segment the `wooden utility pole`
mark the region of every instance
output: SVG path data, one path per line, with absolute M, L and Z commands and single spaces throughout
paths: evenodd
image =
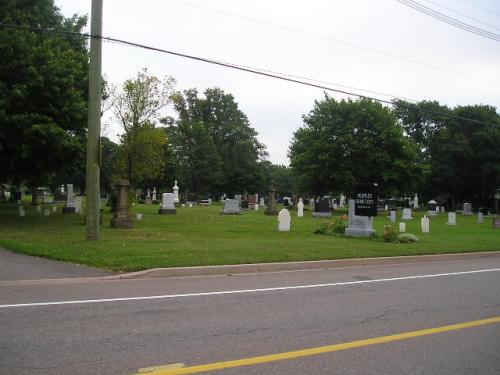
M 86 236 L 87 240 L 98 240 L 99 236 L 100 192 L 100 138 L 101 116 L 101 85 L 102 35 L 102 0 L 92 0 L 91 23 L 90 57 L 89 76 L 88 124 L 87 154 L 86 173 L 86 192 L 87 196 L 86 211 Z

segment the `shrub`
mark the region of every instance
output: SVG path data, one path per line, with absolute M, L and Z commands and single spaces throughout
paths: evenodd
M 348 216 L 344 215 L 339 217 L 335 217 L 329 221 L 322 221 L 313 231 L 314 234 L 333 235 L 344 235 L 347 224 L 347 217 Z
M 398 235 L 394 228 L 390 225 L 385 225 L 384 227 L 384 231 L 382 236 L 385 242 L 391 243 L 395 243 L 398 242 Z
M 401 243 L 412 243 L 417 242 L 419 241 L 418 237 L 412 234 L 408 233 L 400 233 L 398 237 L 398 241 Z

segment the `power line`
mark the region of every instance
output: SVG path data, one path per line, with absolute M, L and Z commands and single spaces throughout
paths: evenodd
M 500 31 L 500 28 L 483 21 L 477 18 L 473 17 L 441 4 L 431 0 L 424 0 L 437 6 L 450 11 L 461 16 L 472 20 L 482 24 L 489 27 Z
M 375 101 L 393 106 L 395 105 L 393 101 L 375 98 L 370 96 L 333 88 L 326 86 L 309 82 L 302 81 L 298 79 L 288 77 L 281 73 L 276 74 L 258 70 L 250 67 L 246 67 L 234 64 L 211 59 L 182 53 L 115 38 L 91 34 L 53 30 L 35 27 L 16 25 L 9 25 L 0 23 L 0 27 L 14 29 L 18 29 L 58 35 L 71 36 L 77 36 L 89 38 L 98 38 L 105 41 L 148 50 L 167 54 L 196 61 L 203 62 L 249 73 L 302 85 L 321 89 L 325 91 L 330 91 L 356 97 Z M 494 126 L 500 126 L 500 124 L 496 124 L 443 112 L 413 107 L 412 104 L 405 104 L 403 99 L 393 96 L 392 97 L 397 100 L 401 100 L 407 107 L 423 112 L 442 115 L 485 125 Z
M 500 34 L 493 33 L 483 29 L 481 29 L 456 19 L 448 16 L 443 13 L 438 12 L 419 3 L 415 1 L 411 0 L 395 0 L 402 4 L 427 15 L 443 22 L 461 29 L 472 33 L 495 41 L 500 42 Z
M 459 0 L 462 1 L 464 3 L 482 10 L 496 15 L 500 15 L 500 12 L 496 11 L 490 9 L 479 5 L 471 2 L 469 1 L 463 0 Z
M 432 64 L 426 62 L 397 55 L 372 48 L 347 42 L 337 39 L 286 26 L 260 20 L 246 16 L 221 10 L 209 7 L 193 4 L 189 2 L 181 0 L 169 0 L 173 2 L 191 7 L 200 9 L 214 13 L 237 18 L 250 22 L 294 33 L 343 45 L 352 48 L 365 51 L 389 58 L 396 59 L 414 64 L 423 66 L 448 73 L 486 82 L 491 84 L 500 85 L 500 82 L 458 71 Z

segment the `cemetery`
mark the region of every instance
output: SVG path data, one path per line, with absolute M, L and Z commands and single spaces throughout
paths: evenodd
M 238 199 L 228 199 L 224 202 L 215 201 L 210 205 L 174 204 L 173 193 L 163 193 L 164 200 L 157 204 L 134 203 L 131 208 L 118 204 L 116 212 L 112 213 L 110 207 L 104 206 L 100 241 L 90 243 L 84 239 L 84 207 L 71 214 L 63 213 L 68 201 L 52 202 L 31 205 L 31 196 L 25 196 L 21 204 L 11 203 L 0 203 L 0 246 L 31 255 L 84 264 L 116 271 L 134 271 L 148 268 L 333 259 L 386 256 L 448 253 L 496 250 L 500 248 L 500 229 L 494 229 L 496 216 L 492 215 L 464 214 L 460 211 L 428 216 L 428 207 L 411 211 L 412 220 L 403 220 L 403 208 L 395 208 L 395 223 L 388 212 L 382 211 L 376 216 L 362 216 L 363 211 L 355 212 L 354 200 L 346 199 L 346 206 L 329 211 L 332 217 L 315 218 L 309 206 L 298 200 L 296 205 L 285 206 L 272 200 L 267 206 L 257 209 L 242 209 Z M 319 235 L 314 233 L 320 226 L 330 226 L 334 221 L 343 222 L 350 237 L 343 235 Z M 403 238 L 417 238 L 417 242 L 403 240 L 392 243 L 386 239 L 390 231 Z M 126 196 L 127 182 L 123 181 L 119 186 L 122 198 Z M 166 214 L 161 210 L 175 210 L 175 215 Z M 70 203 L 81 201 L 83 197 L 75 197 Z M 256 197 L 251 197 L 250 202 L 255 205 Z M 275 214 L 270 215 L 268 210 L 273 210 Z M 436 214 L 435 206 L 430 209 Z

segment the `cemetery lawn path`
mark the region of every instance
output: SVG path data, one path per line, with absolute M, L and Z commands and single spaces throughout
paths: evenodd
M 62 215 L 60 205 L 57 212 L 46 218 L 30 206 L 26 206 L 26 217 L 18 217 L 16 205 L 4 203 L 0 205 L 0 245 L 10 250 L 31 255 L 87 265 L 108 270 L 129 272 L 152 268 L 299 261 L 338 259 L 369 257 L 452 253 L 500 250 L 500 231 L 492 228 L 491 218 L 485 218 L 484 224 L 477 224 L 477 216 L 463 216 L 457 213 L 457 226 L 446 226 L 447 214 L 431 219 L 431 234 L 420 234 L 420 213 L 413 213 L 414 219 L 407 223 L 407 232 L 417 235 L 419 242 L 412 244 L 385 243 L 380 235 L 373 239 L 359 239 L 320 235 L 312 233 L 322 219 L 312 219 L 310 211 L 305 211 L 305 217 L 299 219 L 292 210 L 292 231 L 288 233 L 277 232 L 277 218 L 264 215 L 262 211 L 246 211 L 241 215 L 219 215 L 220 206 L 184 208 L 177 208 L 177 215 L 159 215 L 157 205 L 138 205 L 133 208 L 134 213 L 143 213 L 143 221 L 134 221 L 134 228 L 129 230 L 111 228 L 109 207 L 105 211 L 100 240 L 95 242 L 86 241 L 82 215 Z M 385 213 L 381 213 L 374 222 L 377 232 L 382 233 L 385 224 L 390 224 Z M 345 214 L 344 210 L 335 214 Z

